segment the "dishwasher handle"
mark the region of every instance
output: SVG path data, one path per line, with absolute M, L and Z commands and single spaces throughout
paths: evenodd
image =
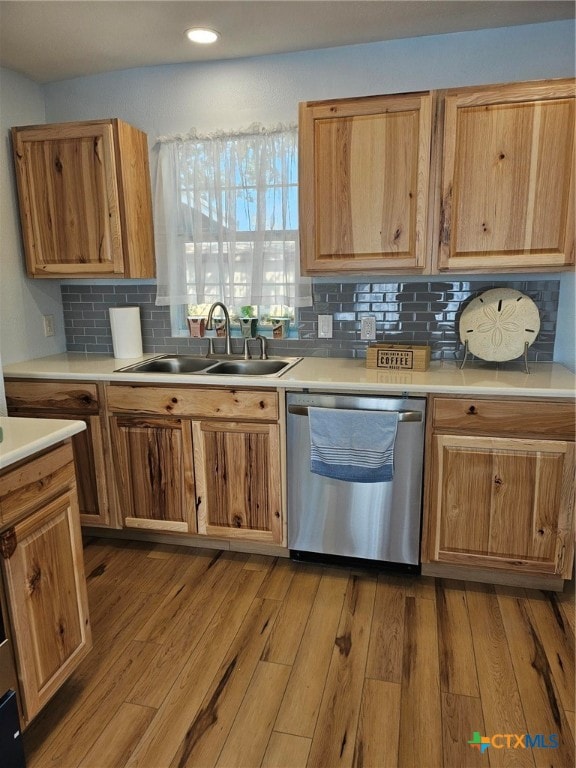
M 376 412 L 389 413 L 398 412 L 398 422 L 422 422 L 422 412 L 418 411 L 403 410 L 397 411 L 388 411 L 384 409 L 359 409 L 346 409 L 349 410 L 373 410 Z M 288 413 L 291 414 L 301 416 L 308 416 L 309 406 L 290 405 L 288 407 Z M 338 410 L 338 407 L 333 407 L 328 410 Z

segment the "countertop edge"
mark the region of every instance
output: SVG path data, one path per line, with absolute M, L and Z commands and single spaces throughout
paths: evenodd
M 0 444 L 0 470 L 5 469 L 18 462 L 61 442 L 86 429 L 86 424 L 82 421 L 71 420 L 16 417 L 0 417 L 0 426 L 3 432 L 3 438 Z
M 506 370 L 493 369 L 485 365 L 460 369 L 457 363 L 434 361 L 427 372 L 379 370 L 367 368 L 363 359 L 306 357 L 283 375 L 270 377 L 203 374 L 188 374 L 118 373 L 114 370 L 131 362 L 104 356 L 64 353 L 64 354 L 7 365 L 4 369 L 5 378 L 113 383 L 124 384 L 217 386 L 229 388 L 271 388 L 279 390 L 311 389 L 329 392 L 345 391 L 385 393 L 468 395 L 519 397 L 539 397 L 569 399 L 576 397 L 576 375 L 558 363 L 533 363 L 529 375 L 520 369 Z M 132 362 L 158 356 L 148 353 Z

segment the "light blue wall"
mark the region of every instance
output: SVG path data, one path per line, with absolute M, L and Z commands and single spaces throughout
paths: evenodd
M 185 133 L 192 127 L 205 131 L 243 127 L 255 121 L 267 124 L 296 121 L 298 101 L 431 89 L 455 86 L 573 76 L 575 67 L 575 24 L 569 21 L 393 41 L 205 64 L 184 64 L 135 69 L 52 83 L 43 87 L 47 122 L 119 117 L 139 127 L 148 134 L 154 168 L 154 139 L 163 134 Z M 574 318 L 574 290 L 569 275 L 563 275 L 559 317 Z M 573 340 L 560 333 L 555 356 L 570 367 L 576 367 Z
M 490 83 L 570 76 L 574 74 L 575 47 L 574 42 L 575 26 L 570 21 L 545 24 L 435 36 L 203 64 L 184 64 L 136 69 L 54 83 L 45 86 L 47 121 L 120 117 L 148 132 L 151 143 L 158 135 L 187 132 L 192 126 L 204 131 L 245 126 L 254 121 L 266 123 L 296 121 L 298 101 L 431 89 L 468 84 Z
M 42 123 L 46 122 L 44 94 L 41 87 L 21 75 L 6 69 L 0 69 L 0 132 L 1 136 L 0 157 L 0 348 L 3 363 L 8 363 L 52 354 L 65 350 L 65 339 L 59 283 L 51 280 L 31 280 L 26 278 L 24 266 L 10 138 L 10 127 L 16 125 Z M 57 334 L 48 338 L 44 336 L 42 315 L 54 315 Z

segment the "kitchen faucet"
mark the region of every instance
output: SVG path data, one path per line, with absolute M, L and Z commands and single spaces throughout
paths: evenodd
M 225 322 L 226 352 L 226 355 L 232 355 L 230 332 L 230 316 L 227 307 L 221 302 L 217 301 L 212 304 L 209 310 L 206 325 L 206 330 L 213 330 L 213 325 L 212 318 L 215 308 L 220 307 L 223 311 Z M 213 351 L 212 339 L 210 339 L 209 354 Z
M 269 359 L 266 350 L 267 339 L 263 336 L 259 334 L 254 337 L 254 340 L 259 340 L 261 347 L 261 352 L 260 359 L 265 360 Z M 244 359 L 246 360 L 251 359 L 248 343 L 251 339 L 247 337 L 244 340 Z

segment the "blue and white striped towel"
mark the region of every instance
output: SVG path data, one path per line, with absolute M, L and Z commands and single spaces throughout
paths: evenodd
M 309 407 L 309 414 L 311 449 L 311 472 L 321 475 L 350 482 L 384 482 L 393 480 L 393 468 L 394 448 L 399 414 L 395 412 L 388 412 L 319 408 Z

